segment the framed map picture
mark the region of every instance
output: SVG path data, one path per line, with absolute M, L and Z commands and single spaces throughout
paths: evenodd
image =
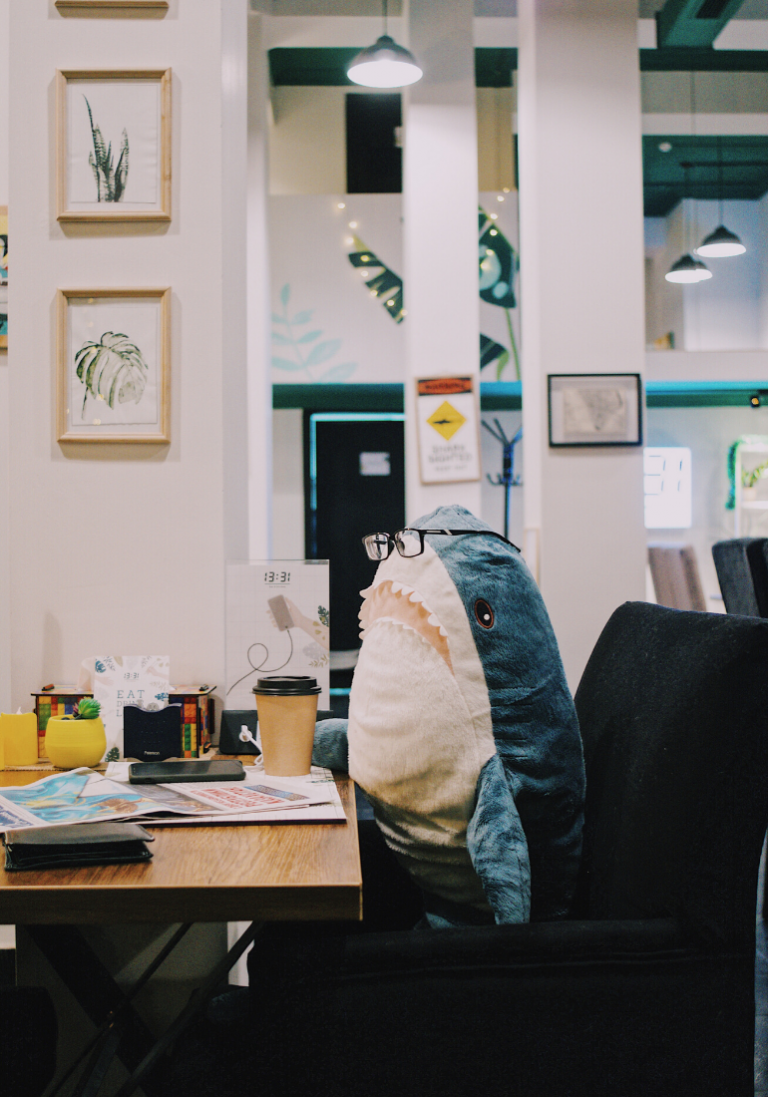
M 640 374 L 570 374 L 566 375 L 548 375 L 549 443 L 550 447 L 575 446 L 638 446 L 642 444 L 642 387 Z
M 0 206 L 0 350 L 7 349 L 8 345 L 8 216 L 8 210 L 6 206 Z
M 171 217 L 171 69 L 123 71 L 57 71 L 57 214 L 59 222 L 128 221 L 168 221 Z
M 163 14 L 168 10 L 168 0 L 55 0 L 55 6 L 61 15 L 99 15 L 103 13 L 128 14 L 136 13 L 154 15 L 158 13 Z
M 163 443 L 170 441 L 170 288 L 156 289 L 58 290 L 57 357 L 57 441 Z

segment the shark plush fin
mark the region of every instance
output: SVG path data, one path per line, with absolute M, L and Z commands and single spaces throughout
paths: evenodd
M 479 877 L 498 924 L 527 922 L 530 917 L 530 866 L 527 842 L 515 801 L 506 778 L 504 767 L 500 757 L 495 754 L 483 767 L 478 780 L 476 807 L 467 829 L 467 846 L 475 871 Z
M 347 733 L 348 721 L 344 719 L 330 719 L 321 721 L 316 724 L 312 760 L 313 764 L 339 771 L 348 772 L 348 738 Z

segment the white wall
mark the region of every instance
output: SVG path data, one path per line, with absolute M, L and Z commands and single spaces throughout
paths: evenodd
M 710 547 L 717 541 L 733 537 L 733 512 L 724 509 L 728 494 L 727 459 L 728 447 L 740 436 L 746 434 L 768 435 L 768 408 L 727 408 L 650 409 L 647 414 L 647 446 L 689 446 L 692 452 L 693 525 L 689 530 L 647 530 L 647 541 L 666 541 L 694 546 L 708 610 L 723 609 Z M 768 536 L 768 520 L 762 518 L 762 525 L 746 531 L 746 535 Z
M 247 558 L 246 421 L 231 422 L 232 400 L 245 391 L 244 245 L 245 197 L 245 0 L 184 0 L 161 21 L 61 19 L 47 0 L 27 0 L 11 10 L 11 148 L 24 153 L 10 158 L 10 202 L 16 258 L 11 286 L 12 335 L 10 352 L 11 556 L 12 696 L 2 702 L 23 706 L 43 681 L 72 681 L 82 658 L 100 651 L 170 653 L 172 680 L 223 682 L 223 583 L 226 558 Z M 97 63 L 104 67 L 173 67 L 173 220 L 167 228 L 59 226 L 53 210 L 53 81 L 56 68 L 88 68 Z M 54 302 L 58 286 L 172 286 L 172 400 L 171 445 L 59 445 L 53 436 Z

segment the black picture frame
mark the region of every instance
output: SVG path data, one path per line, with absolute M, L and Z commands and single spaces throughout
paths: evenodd
M 549 443 L 550 448 L 637 446 L 643 445 L 642 381 L 640 373 L 587 373 L 581 374 L 549 374 L 547 379 Z

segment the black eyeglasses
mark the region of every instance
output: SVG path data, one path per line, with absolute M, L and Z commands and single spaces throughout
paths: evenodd
M 426 535 L 452 536 L 467 535 L 480 535 L 496 537 L 520 551 L 517 546 L 497 532 L 490 530 L 475 530 L 421 529 L 407 527 L 394 533 L 378 532 L 363 537 L 362 541 L 369 559 L 379 561 L 387 559 L 395 548 L 403 558 L 412 558 L 423 554 Z

